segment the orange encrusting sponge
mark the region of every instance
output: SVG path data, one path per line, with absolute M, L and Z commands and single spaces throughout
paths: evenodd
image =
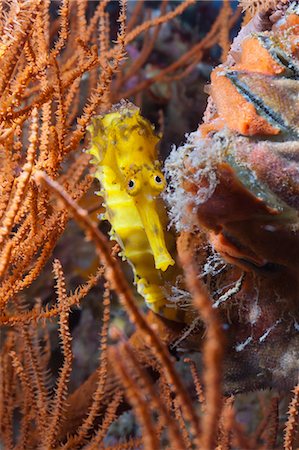
M 247 70 L 252 72 L 261 73 L 268 75 L 277 75 L 282 73 L 285 69 L 274 60 L 269 52 L 262 45 L 258 38 L 252 37 L 247 39 L 243 41 L 242 47 L 241 62 L 233 67 L 236 70 Z
M 287 18 L 286 22 L 282 25 L 280 27 L 281 30 L 287 30 L 292 27 L 295 29 L 291 30 L 294 35 L 298 34 L 298 27 L 297 27 L 299 24 L 299 16 L 296 14 L 290 14 Z
M 252 136 L 257 134 L 272 135 L 276 135 L 281 131 L 274 127 L 265 119 L 258 114 L 253 104 L 251 103 L 239 93 L 234 85 L 226 76 L 226 70 L 223 68 L 216 68 L 211 75 L 211 94 L 217 109 L 218 115 L 230 129 L 244 135 Z M 283 72 L 284 68 L 277 63 L 263 46 L 257 37 L 252 37 L 247 39 L 243 42 L 241 59 L 240 63 L 235 65 L 231 69 L 237 71 L 247 71 L 269 75 L 277 75 Z
M 231 81 L 223 75 L 221 69 L 215 69 L 211 76 L 211 94 L 217 108 L 218 115 L 224 119 L 225 124 L 232 130 L 244 135 L 253 136 L 251 135 L 260 134 L 275 135 L 279 133 L 279 129 L 274 127 L 267 122 L 263 117 L 259 116 L 253 104 L 246 100 L 237 90 Z

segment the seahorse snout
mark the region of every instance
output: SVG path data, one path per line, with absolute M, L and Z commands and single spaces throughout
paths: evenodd
M 148 239 L 154 257 L 156 269 L 159 269 L 163 271 L 167 270 L 168 267 L 175 264 L 175 262 L 172 258 L 167 249 L 164 236 L 164 232 L 163 228 L 158 212 L 156 201 L 153 197 L 151 200 L 149 196 L 141 195 L 136 198 L 136 205 Z

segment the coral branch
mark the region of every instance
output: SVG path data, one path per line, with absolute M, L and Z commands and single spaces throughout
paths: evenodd
M 284 441 L 284 450 L 292 450 L 298 424 L 299 406 L 299 383 L 294 389 L 294 395 L 290 403 L 289 408 L 288 415 L 288 419 L 286 423 Z
M 201 440 L 203 448 L 211 450 L 215 448 L 216 438 L 215 430 L 217 427 L 222 407 L 221 377 L 222 371 L 222 363 L 224 352 L 224 345 L 225 339 L 221 327 L 221 322 L 215 309 L 213 309 L 211 300 L 205 287 L 198 278 L 197 274 L 191 254 L 180 244 L 178 250 L 181 263 L 184 269 L 188 287 L 193 296 L 193 302 L 205 324 L 207 328 L 206 337 L 203 350 L 203 358 L 205 366 L 204 379 L 205 389 L 206 409 L 202 424 L 203 434 Z

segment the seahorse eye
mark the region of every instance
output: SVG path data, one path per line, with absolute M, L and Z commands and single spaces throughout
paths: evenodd
M 134 180 L 129 180 L 128 184 L 128 188 L 130 189 L 134 189 L 135 185 L 135 184 Z
M 134 196 L 138 194 L 139 193 L 141 188 L 140 181 L 138 178 L 128 178 L 127 183 L 127 189 L 126 187 L 127 192 L 130 196 Z
M 165 186 L 165 180 L 162 174 L 160 171 L 155 171 L 150 178 L 150 184 L 153 190 L 157 192 L 158 193 L 162 192 Z

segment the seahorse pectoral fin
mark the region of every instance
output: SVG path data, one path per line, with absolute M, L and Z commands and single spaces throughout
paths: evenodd
M 158 213 L 156 204 L 155 199 L 149 196 L 142 196 L 136 200 L 136 205 L 148 239 L 151 248 L 154 256 L 155 264 L 156 269 L 160 269 L 163 271 L 167 270 L 168 267 L 175 264 L 175 262 L 172 258 L 167 249 L 166 246 L 163 227 Z

